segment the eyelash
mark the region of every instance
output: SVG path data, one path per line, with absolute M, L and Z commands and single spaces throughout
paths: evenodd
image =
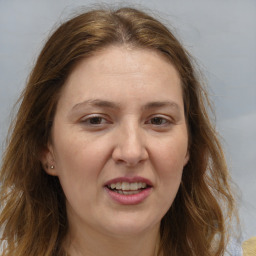
M 170 124 L 171 122 L 169 119 L 162 116 L 154 116 L 150 118 L 149 121 L 145 122 L 153 125 L 156 126 L 165 126 Z M 159 124 L 153 124 L 152 121 L 152 120 L 156 121 L 160 121 L 162 122 Z M 163 122 L 164 120 L 164 123 L 161 123 Z
M 100 127 L 107 124 L 112 124 L 112 122 L 108 119 L 100 115 L 96 114 L 95 115 L 91 115 L 87 116 L 81 120 L 83 124 L 93 127 Z M 149 118 L 145 123 L 153 126 L 156 128 L 164 128 L 171 124 L 172 124 L 172 120 L 169 119 L 171 118 L 167 118 L 162 116 L 157 116 L 157 115 Z M 159 122 L 159 121 L 161 122 L 157 124 L 152 122 Z
M 99 115 L 95 114 L 96 115 L 90 115 L 83 119 L 82 118 L 82 123 L 87 125 L 90 126 L 99 126 L 104 124 L 111 123 L 110 121 L 109 121 L 105 118 Z M 93 123 L 90 121 L 94 121 L 92 120 L 97 121 L 95 120 L 100 120 L 100 123 Z M 102 123 L 102 120 L 104 120 L 104 123 Z

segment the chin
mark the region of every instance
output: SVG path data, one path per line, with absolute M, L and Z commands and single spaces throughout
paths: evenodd
M 127 217 L 121 219 L 115 218 L 112 222 L 108 222 L 108 224 L 104 227 L 105 229 L 110 235 L 115 236 L 133 236 L 140 235 L 144 233 L 148 232 L 151 230 L 159 229 L 160 225 L 160 220 L 158 221 L 154 221 L 149 218 L 145 217 L 141 218 L 133 218 L 130 216 L 125 216 Z

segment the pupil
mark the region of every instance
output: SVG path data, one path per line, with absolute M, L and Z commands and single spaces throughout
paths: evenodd
M 158 117 L 156 117 L 152 119 L 151 123 L 153 124 L 157 124 L 158 125 L 162 124 L 162 119 Z
M 90 123 L 93 124 L 100 124 L 102 119 L 101 117 L 94 117 L 90 119 Z

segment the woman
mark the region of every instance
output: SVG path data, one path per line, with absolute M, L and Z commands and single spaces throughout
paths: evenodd
M 2 241 L 5 246 L 3 255 L 38 255 L 148 255 L 224 255 L 228 238 L 228 224 L 234 212 L 234 202 L 229 185 L 229 176 L 222 150 L 215 130 L 210 121 L 207 111 L 209 104 L 206 92 L 199 83 L 189 55 L 169 30 L 161 23 L 144 13 L 134 9 L 123 8 L 115 11 L 97 10 L 81 14 L 61 25 L 47 41 L 30 76 L 28 83 L 22 95 L 20 106 L 9 143 L 4 156 L 1 172 L 2 187 L 1 192 L 2 211 L 0 221 L 3 230 Z

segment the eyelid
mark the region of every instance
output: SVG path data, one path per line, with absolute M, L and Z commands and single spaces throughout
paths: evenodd
M 83 116 L 80 120 L 82 123 L 86 123 L 86 122 L 91 120 L 89 119 L 97 118 L 101 118 L 102 120 L 106 120 L 103 123 L 99 124 L 89 124 L 89 123 L 86 125 L 94 126 L 105 125 L 103 124 L 111 123 L 111 121 L 109 120 L 110 119 L 105 116 L 107 115 L 96 113 L 92 114 L 91 114 Z
M 151 116 L 147 119 L 146 123 L 150 122 L 150 120 L 152 120 L 154 118 L 160 118 L 166 121 L 164 124 L 158 125 L 154 125 L 156 126 L 162 126 L 174 123 L 174 119 L 171 117 L 167 115 L 159 114 L 155 114 Z M 151 124 L 153 125 L 155 124 Z

